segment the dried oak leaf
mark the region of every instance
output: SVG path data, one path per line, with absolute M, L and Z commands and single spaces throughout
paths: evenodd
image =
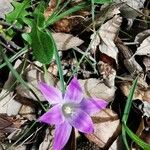
M 55 31 L 56 32 L 63 32 L 67 33 L 71 31 L 72 27 L 72 19 L 66 18 L 64 18 L 60 20 L 55 23 L 54 22 L 53 28 Z
M 150 71 L 150 57 L 145 56 L 143 60 L 143 63 L 145 66 L 146 73 L 148 71 Z
M 58 2 L 57 0 L 50 0 L 50 1 L 47 8 L 44 13 L 45 18 L 47 18 L 52 15 L 53 12 Z M 66 0 L 64 0 L 59 1 L 62 2 Z
M 145 101 L 149 102 L 150 104 L 150 87 L 148 87 L 144 94 L 143 99 Z
M 134 57 L 136 55 L 145 55 L 150 57 L 150 36 L 147 37 L 147 38 L 143 40 L 143 42 L 139 45 L 141 46 L 137 48 L 137 50 L 133 56 Z
M 2 138 L 6 138 L 6 136 L 7 136 L 15 131 L 20 128 L 21 125 L 25 122 L 27 121 L 21 118 L 18 118 L 10 117 L 6 115 L 0 114 L 0 140 L 2 140 Z
M 136 89 L 134 94 L 133 99 L 138 99 L 144 101 L 150 102 L 150 98 L 149 93 L 150 95 L 150 89 L 147 84 L 148 83 L 144 82 L 145 81 L 141 79 L 143 78 L 139 78 L 138 83 L 138 85 Z M 132 84 L 132 82 L 123 82 L 120 86 L 120 88 L 125 96 L 127 97 L 129 94 Z
M 104 61 L 99 61 L 97 65 L 99 67 L 97 67 L 99 72 L 102 76 L 105 84 L 109 87 L 110 87 L 110 88 L 115 86 L 115 81 L 116 73 L 116 69 L 115 71 L 113 67 L 112 69 L 112 66 L 107 63 L 102 62 Z
M 52 33 L 52 35 L 56 43 L 56 47 L 57 45 L 58 50 L 67 50 L 74 47 L 81 45 L 83 42 L 84 41 L 80 39 L 77 37 L 72 36 L 74 35 L 63 33 Z
M 124 16 L 122 17 L 130 18 L 134 19 L 135 18 L 141 14 L 139 13 L 141 8 L 143 8 L 145 0 L 112 0 L 117 3 L 124 2 L 127 4 L 122 7 L 121 8 L 120 10 L 122 15 Z
M 19 115 L 20 115 L 25 118 L 26 118 L 31 121 L 34 120 L 36 120 L 36 116 L 34 108 L 31 107 L 26 105 L 24 105 L 20 108 Z
M 14 91 L 11 91 L 9 90 L 11 86 L 15 83 L 16 79 L 12 74 L 10 71 L 8 78 L 3 87 L 2 91 L 0 93 L 0 113 L 7 114 L 8 116 L 17 115 L 20 109 L 22 104 L 21 104 L 17 101 L 15 99 Z M 15 63 L 14 68 L 15 69 L 19 72 L 20 72 L 20 68 L 19 68 L 22 62 L 19 60 L 18 59 Z M 13 90 L 12 88 L 11 90 Z
M 138 70 L 142 71 L 142 69 L 140 65 L 139 65 L 135 59 L 135 56 L 138 55 L 144 55 L 148 57 L 150 57 L 150 36 L 147 37 L 147 38 L 143 40 L 143 41 L 137 49 L 137 51 L 135 53 L 129 60 L 131 62 L 136 66 L 137 69 L 138 67 Z M 149 67 L 148 65 L 147 67 Z
M 39 149 L 40 150 L 46 150 L 47 149 L 52 150 L 52 141 L 54 136 L 55 135 L 51 133 L 53 132 L 49 131 L 52 129 L 48 128 L 46 130 L 45 137 L 42 143 L 40 144 Z
M 116 88 L 114 86 L 110 88 L 107 86 L 102 82 L 98 79 L 90 78 L 91 79 L 79 80 L 79 81 L 82 88 L 85 96 L 88 97 L 96 97 L 102 99 L 104 99 L 109 102 L 115 99 L 114 98 Z
M 92 39 L 90 44 L 90 48 L 92 53 L 95 54 L 97 47 L 98 46 L 100 51 L 105 54 L 114 59 L 115 59 L 117 65 L 118 59 L 118 49 L 115 44 L 114 41 L 120 28 L 120 26 L 122 22 L 122 17 L 118 16 L 120 15 L 115 15 L 112 19 L 108 21 L 100 27 L 100 29 L 95 34 L 91 35 L 91 39 Z
M 26 79 L 28 86 L 30 86 L 30 88 L 34 91 L 41 101 L 45 101 L 45 100 L 39 89 L 38 84 L 38 83 L 42 81 L 43 82 L 47 82 L 48 84 L 53 86 L 54 84 L 54 80 L 55 80 L 52 74 L 48 73 L 47 80 L 45 79 L 44 74 L 45 73 L 43 73 L 38 70 L 37 69 L 37 68 L 32 65 L 29 65 L 28 68 L 24 74 L 24 76 Z M 17 93 L 18 93 L 23 97 L 29 98 L 30 99 L 37 100 L 36 98 L 31 91 L 30 91 L 23 86 L 22 85 L 18 85 L 16 88 Z
M 147 30 L 146 30 L 142 32 L 141 32 L 138 34 L 136 36 L 134 41 L 139 43 L 140 45 L 142 43 L 144 39 L 146 39 L 149 35 L 150 37 L 150 29 L 149 29 Z
M 106 147 L 106 146 L 110 141 L 111 145 L 117 137 L 120 131 L 120 122 L 118 118 L 118 115 L 115 113 L 110 109 L 105 109 L 101 111 L 92 116 L 92 119 L 94 123 L 94 133 L 92 134 L 85 134 L 86 137 L 91 141 L 95 143 L 100 147 L 102 148 Z M 115 135 L 115 139 L 114 137 Z

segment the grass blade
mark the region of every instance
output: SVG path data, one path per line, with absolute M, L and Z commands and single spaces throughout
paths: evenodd
M 131 107 L 132 103 L 132 99 L 133 99 L 134 92 L 136 88 L 138 80 L 138 76 L 133 82 L 133 85 L 132 86 L 129 94 L 127 100 L 124 111 L 122 121 L 123 122 L 126 124 L 126 122 L 127 122 Z
M 41 107 L 44 111 L 46 111 L 45 107 L 43 105 L 40 101 L 40 100 L 34 92 L 22 78 L 19 74 L 13 67 L 11 63 L 10 63 L 8 58 L 5 54 L 2 49 L 2 47 L 0 47 L 0 53 L 5 61 L 10 70 L 15 77 L 16 77 L 17 81 L 18 81 L 24 86 L 32 92 L 33 94 L 37 99 L 37 100 L 39 103 Z
M 150 150 L 150 144 L 146 143 L 143 141 L 135 134 L 128 128 L 126 124 L 123 124 L 123 127 L 131 139 L 135 141 L 134 142 L 145 150 Z
M 137 85 L 138 77 L 133 81 L 133 85 L 132 86 L 129 94 L 127 100 L 124 111 L 122 119 L 122 121 L 125 125 L 126 123 L 127 122 L 130 111 L 132 105 L 132 101 L 134 93 L 135 90 Z M 124 126 L 122 126 L 122 138 L 124 143 L 127 150 L 130 150 L 127 140 L 126 133 Z
M 73 13 L 74 12 L 75 12 L 84 8 L 87 7 L 87 3 L 82 3 L 82 4 L 75 6 L 72 8 L 71 8 L 68 10 L 64 12 L 59 15 L 47 20 L 45 24 L 45 27 L 49 27 L 48 26 L 53 24 L 59 20 L 65 17 L 66 16 L 67 16 Z

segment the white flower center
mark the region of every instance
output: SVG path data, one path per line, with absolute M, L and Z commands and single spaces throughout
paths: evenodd
M 74 112 L 74 108 L 73 104 L 69 103 L 67 103 L 62 106 L 62 111 L 65 117 L 70 117 L 73 113 Z
M 65 107 L 64 108 L 64 112 L 67 114 L 71 114 L 72 112 L 72 111 L 71 107 L 67 106 Z

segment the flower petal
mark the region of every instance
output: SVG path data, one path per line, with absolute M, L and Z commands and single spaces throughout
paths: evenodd
M 71 125 L 80 131 L 86 133 L 93 133 L 94 129 L 93 127 L 93 123 L 91 117 L 85 112 L 79 109 L 78 109 L 76 113 L 75 111 L 75 115 L 74 113 L 70 118 L 67 118 L 67 119 Z
M 76 77 L 74 77 L 71 81 L 69 85 L 67 87 L 66 94 L 65 92 L 64 100 L 67 101 L 78 103 L 80 103 L 83 97 L 83 95 L 82 90 L 78 81 Z
M 102 109 L 104 109 L 107 105 L 108 104 L 105 100 L 94 98 L 84 98 L 79 105 L 80 105 L 80 108 L 87 113 L 90 114 L 90 115 L 95 113 L 101 110 Z
M 53 150 L 62 150 L 62 149 L 65 145 L 69 139 L 72 129 L 72 126 L 67 122 L 65 122 L 61 124 L 56 126 L 55 131 L 54 142 L 53 146 Z
M 51 104 L 56 104 L 62 101 L 62 93 L 56 88 L 52 86 L 49 86 L 45 83 L 41 82 L 40 84 L 39 82 L 39 88 L 46 100 Z
M 49 124 L 59 124 L 63 122 L 65 118 L 64 117 L 62 113 L 61 106 L 60 105 L 56 105 L 54 106 L 48 111 L 41 116 L 38 120 L 39 122 L 43 122 Z

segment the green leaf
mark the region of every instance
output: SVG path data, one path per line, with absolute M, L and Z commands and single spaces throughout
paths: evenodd
M 22 37 L 30 46 L 32 42 L 32 41 L 31 37 L 29 33 L 24 33 L 23 32 Z
M 124 112 L 122 119 L 122 121 L 125 125 L 126 123 L 127 122 L 130 111 L 132 105 L 132 101 L 134 93 L 135 90 L 137 85 L 138 80 L 138 76 L 133 82 L 133 85 L 132 86 L 129 94 L 127 100 L 125 107 Z M 127 150 L 130 150 L 129 146 L 127 141 L 126 134 L 124 127 L 122 125 L 122 137 Z
M 25 0 L 22 2 L 12 2 L 13 7 L 14 5 L 14 10 L 7 15 L 6 17 L 6 21 L 10 23 L 15 23 L 13 22 L 18 21 L 21 25 L 22 21 L 23 23 L 25 18 L 29 13 L 25 10 L 30 7 L 30 3 L 29 5 L 30 0 Z
M 33 16 L 34 16 L 34 20 L 32 22 L 32 26 L 31 24 L 32 29 L 30 34 L 29 34 L 31 38 L 31 42 L 31 46 L 33 50 L 33 54 L 38 61 L 44 64 L 49 64 L 53 56 L 54 51 L 56 48 L 55 43 L 51 34 L 44 28 L 45 20 L 43 13 L 44 11 L 43 3 L 41 3 L 36 9 Z M 25 37 L 27 40 L 30 40 L 28 36 Z
M 123 124 L 123 126 L 125 130 L 131 139 L 134 140 L 135 143 L 145 150 L 150 150 L 150 144 L 146 143 L 143 141 L 135 134 L 128 128 L 126 124 Z
M 130 92 L 128 96 L 124 111 L 123 117 L 122 118 L 122 122 L 126 123 L 127 122 L 131 107 L 132 103 L 133 96 L 137 85 L 138 80 L 138 76 L 133 82 L 133 84 L 130 90 Z
M 111 3 L 113 1 L 111 0 L 93 0 L 94 2 L 95 3 L 100 4 Z
M 43 28 L 45 24 L 44 10 L 44 2 L 41 2 L 37 7 L 35 10 L 33 15 L 36 20 L 36 23 L 38 27 Z
M 51 35 L 52 34 L 48 34 L 46 31 L 42 30 L 34 23 L 32 28 L 31 35 L 32 41 L 31 46 L 33 50 L 33 54 L 39 62 L 43 63 L 44 64 L 49 64 L 53 56 L 53 53 L 55 48 L 55 44 Z

